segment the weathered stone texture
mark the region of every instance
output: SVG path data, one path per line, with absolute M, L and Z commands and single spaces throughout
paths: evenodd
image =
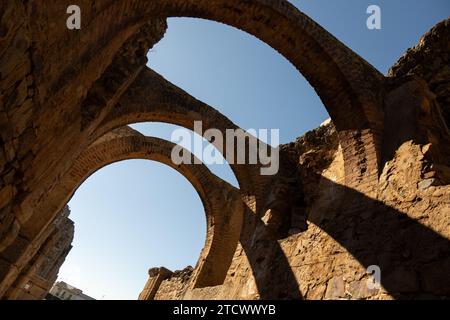
M 149 278 L 145 286 L 143 291 L 139 294 L 139 300 L 154 300 L 156 295 L 159 290 L 160 292 L 162 282 L 173 275 L 171 271 L 165 268 L 161 267 L 162 268 L 153 268 L 149 270 Z
M 196 299 L 211 298 L 244 299 L 274 298 L 279 299 L 301 298 L 310 299 L 395 299 L 430 297 L 448 297 L 450 286 L 447 275 L 450 250 L 449 244 L 450 234 L 450 187 L 444 186 L 421 188 L 423 159 L 422 146 L 407 142 L 400 147 L 393 160 L 387 163 L 379 182 L 377 199 L 371 199 L 342 185 L 344 175 L 342 151 L 337 143 L 337 136 L 331 124 L 307 134 L 296 142 L 285 147 L 297 162 L 298 180 L 305 195 L 303 209 L 308 221 L 306 230 L 300 230 L 276 242 L 273 241 L 273 230 L 262 225 L 252 234 L 251 245 L 247 244 L 245 235 L 241 236 L 241 243 L 244 247 L 251 246 L 252 251 L 246 251 L 239 245 L 225 281 L 222 286 L 184 292 L 184 298 Z M 371 265 L 378 265 L 382 269 L 381 289 L 370 289 L 367 285 L 369 278 L 365 269 Z M 155 295 L 160 299 L 174 299 L 174 293 L 166 290 Z M 287 262 L 288 270 L 282 262 L 284 258 Z M 285 223 L 290 224 L 290 219 L 284 219 Z M 311 152 L 320 156 L 308 156 Z M 275 238 L 280 237 L 277 231 Z M 289 275 L 290 271 L 295 282 Z M 291 218 L 295 213 L 291 211 Z
M 450 33 L 450 19 L 447 19 L 434 27 L 420 39 L 419 43 L 416 47 L 409 49 L 401 59 L 393 66 L 389 72 L 389 76 L 394 77 L 402 77 L 408 75 L 414 75 L 419 76 L 425 80 L 431 90 L 436 95 L 437 100 L 441 107 L 448 126 L 450 126 Z
M 188 267 L 183 270 L 176 271 L 166 279 L 162 282 L 153 300 L 177 300 L 182 299 L 185 292 L 188 288 L 189 284 L 193 271 L 193 267 Z
M 56 280 L 60 269 L 72 247 L 72 243 L 74 235 L 74 223 L 68 218 L 70 211 L 68 207 L 65 207 L 48 228 L 48 237 L 41 245 L 28 264 L 23 270 L 6 294 L 4 298 L 19 300 L 43 300 Z
M 160 161 L 179 171 L 193 184 L 203 201 L 208 222 L 207 240 L 196 267 L 150 284 L 143 298 L 198 299 L 208 298 L 237 299 L 368 299 L 450 297 L 448 272 L 450 253 L 449 201 L 450 197 L 449 80 L 449 20 L 437 25 L 393 67 L 387 78 L 308 17 L 284 0 L 183 0 L 77 1 L 83 12 L 82 32 L 65 29 L 67 1 L 37 1 L 4 1 L 0 3 L 0 298 L 38 298 L 38 292 L 23 292 L 23 284 L 39 275 L 49 281 L 54 277 L 61 262 L 52 248 L 69 246 L 71 229 L 70 222 L 56 232 L 52 223 L 78 186 L 94 171 L 115 161 L 138 158 Z M 195 120 L 203 120 L 205 128 L 238 129 L 236 125 L 211 107 L 197 100 L 145 67 L 147 51 L 164 36 L 167 17 L 188 16 L 223 22 L 255 35 L 288 59 L 309 81 L 324 103 L 333 121 L 280 148 L 280 172 L 272 177 L 260 176 L 260 165 L 232 165 L 241 189 L 235 189 L 213 175 L 203 166 L 175 166 L 170 160 L 171 143 L 139 135 L 125 125 L 142 121 L 160 121 L 192 128 Z M 366 268 L 372 265 L 380 265 L 382 273 L 381 290 L 368 289 Z M 43 267 L 42 257 L 58 260 L 52 268 Z M 47 270 L 45 274 L 36 273 L 41 267 Z

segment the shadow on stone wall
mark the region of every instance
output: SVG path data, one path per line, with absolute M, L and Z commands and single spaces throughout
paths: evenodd
M 450 297 L 450 241 L 406 214 L 379 201 L 367 197 L 363 194 L 318 176 L 327 188 L 334 191 L 336 201 L 322 214 L 307 219 L 324 231 L 343 247 L 365 268 L 375 264 L 381 268 L 381 284 L 394 299 L 416 298 L 421 299 L 443 297 Z M 259 221 L 254 226 L 256 233 L 241 240 L 244 249 L 251 265 L 261 299 L 303 299 L 295 274 L 279 242 L 270 237 L 270 232 L 261 219 L 253 219 Z M 254 218 L 247 212 L 246 222 Z

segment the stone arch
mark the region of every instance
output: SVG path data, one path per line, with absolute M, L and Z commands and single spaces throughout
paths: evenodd
M 77 124 L 81 117 L 77 109 L 82 101 L 83 93 L 66 103 L 67 93 L 81 85 L 79 89 L 83 92 L 92 87 L 92 82 L 97 79 L 104 80 L 104 71 L 122 43 L 148 21 L 173 16 L 186 16 L 203 18 L 221 22 L 237 27 L 256 36 L 277 50 L 296 66 L 317 91 L 336 125 L 344 151 L 347 184 L 357 189 L 365 188 L 360 182 L 370 182 L 377 177 L 380 137 L 383 131 L 382 92 L 383 76 L 315 23 L 284 0 L 158 0 L 150 1 L 136 0 L 125 3 L 105 5 L 92 28 L 106 32 L 89 32 L 84 38 L 73 37 L 65 47 L 72 58 L 55 65 L 52 58 L 58 56 L 49 50 L 37 50 L 35 57 L 45 62 L 43 68 L 35 68 L 35 81 L 40 93 L 36 100 L 46 104 L 45 112 L 39 115 L 38 126 L 42 126 L 33 151 L 28 145 L 23 149 L 33 160 L 33 152 L 38 150 L 35 160 L 24 161 L 19 164 L 25 168 L 25 190 L 30 190 L 30 195 L 24 194 L 14 198 L 15 206 L 20 207 L 14 215 L 18 217 L 11 239 L 19 233 L 20 225 L 34 210 L 35 206 L 48 190 L 52 191 L 66 167 L 59 169 L 54 163 L 58 160 L 70 167 L 71 162 L 86 145 L 87 137 L 91 128 L 80 133 L 78 125 L 71 125 L 68 130 L 63 130 L 66 121 L 61 121 L 56 125 L 45 122 L 49 116 L 55 116 L 55 120 L 66 120 Z M 99 100 L 93 100 L 105 113 L 128 84 L 129 73 L 119 73 L 113 72 L 126 79 L 117 86 L 105 86 L 109 92 Z M 94 27 L 104 23 L 104 17 L 111 12 L 116 13 L 114 25 L 99 29 Z M 55 77 L 45 78 L 38 69 L 45 71 L 54 70 Z M 27 239 L 21 234 L 16 246 L 25 247 Z M 99 52 L 95 59 L 88 59 L 88 53 Z M 14 253 L 10 261 L 15 261 L 18 250 L 8 249 Z M 51 142 L 51 135 L 65 137 Z M 86 72 L 86 67 L 96 67 L 93 73 Z M 90 47 L 84 43 L 91 34 Z M 51 106 L 66 106 L 55 111 Z M 72 51 L 82 48 L 80 56 Z M 50 154 L 53 146 L 58 157 Z M 43 42 L 41 38 L 35 38 L 36 44 Z M 69 38 L 64 33 L 59 39 Z M 44 160 L 50 156 L 50 165 Z M 63 63 L 68 64 L 67 68 L 62 68 Z M 94 120 L 101 121 L 101 115 Z
M 204 206 L 207 222 L 207 233 L 205 245 L 201 253 L 190 285 L 194 288 L 218 285 L 222 284 L 230 265 L 240 237 L 243 215 L 243 207 L 239 190 L 212 174 L 204 165 L 184 164 L 177 166 L 171 161 L 171 154 L 174 144 L 158 138 L 143 136 L 128 128 L 121 128 L 102 137 L 85 150 L 63 177 L 57 187 L 51 192 L 51 196 L 43 207 L 37 208 L 35 216 L 24 227 L 24 232 L 35 234 L 67 203 L 81 184 L 96 171 L 110 164 L 124 160 L 137 159 L 147 159 L 165 164 L 182 174 L 192 185 L 198 193 Z M 184 150 L 194 159 L 188 151 Z
M 230 0 L 161 0 L 149 1 L 137 0 L 126 4 L 109 6 L 102 11 L 103 15 L 126 12 L 126 18 L 117 17 L 117 24 L 109 34 L 115 45 L 109 47 L 110 57 L 119 52 L 120 47 L 150 21 L 160 21 L 168 17 L 197 17 L 225 23 L 252 34 L 268 44 L 289 60 L 309 81 L 324 103 L 338 130 L 344 153 L 347 185 L 366 193 L 370 191 L 370 183 L 378 177 L 379 148 L 383 127 L 382 98 L 383 76 L 375 69 L 308 17 L 285 0 L 254 0 L 250 1 Z M 101 107 L 101 113 L 96 113 L 94 124 L 100 121 L 131 81 L 141 67 L 136 67 L 136 73 L 122 72 L 113 68 L 109 71 L 114 75 L 119 74 L 129 75 L 120 86 L 111 88 L 110 77 L 105 77 L 105 68 L 113 63 L 107 59 L 102 62 L 95 76 L 89 77 L 88 86 L 97 78 L 101 89 L 94 91 L 96 99 L 84 99 Z M 66 143 L 59 150 L 64 150 L 67 157 L 62 156 L 63 152 L 59 153 L 60 160 L 71 162 L 70 155 L 76 157 L 83 149 L 91 131 L 91 126 L 80 133 L 75 125 L 67 133 Z M 23 201 L 20 210 L 16 213 L 19 221 L 26 221 L 41 198 L 45 197 L 46 187 L 33 188 Z M 60 171 L 56 173 L 40 165 L 35 176 L 28 173 L 31 185 L 51 185 L 57 182 Z M 77 74 L 70 67 L 55 83 L 54 90 L 59 89 Z M 40 152 L 34 163 L 43 163 L 46 156 L 45 152 Z M 66 98 L 60 93 L 57 99 L 49 101 L 51 105 L 57 105 L 56 101 L 62 101 Z M 52 145 L 42 138 L 39 142 L 46 148 Z M 141 53 L 139 45 L 133 42 L 129 45 Z M 78 114 L 75 107 L 80 104 L 73 104 L 70 114 Z M 70 142 L 77 143 L 78 148 L 69 149 Z M 94 38 L 93 43 L 101 42 L 100 38 Z M 69 46 L 80 45 L 74 40 Z M 158 28 L 158 38 L 163 31 Z M 82 67 L 87 67 L 88 63 L 82 63 Z M 82 110 L 86 106 L 84 100 Z
M 160 75 L 149 68 L 145 68 L 122 96 L 116 105 L 107 115 L 90 137 L 91 143 L 112 130 L 137 122 L 160 122 L 178 125 L 194 131 L 194 121 L 201 121 L 203 125 L 203 130 L 212 129 L 219 129 L 223 134 L 228 129 L 240 129 L 237 125 L 212 107 L 194 98 L 184 91 L 166 80 Z M 253 210 L 257 212 L 257 200 L 263 197 L 265 188 L 271 177 L 260 175 L 261 164 L 229 164 L 238 181 L 242 195 L 247 198 L 246 202 Z M 260 146 L 273 149 L 261 141 L 256 139 Z M 226 145 L 222 154 L 226 155 Z M 216 142 L 211 142 L 214 146 Z
M 377 181 L 383 125 L 382 97 L 383 75 L 306 15 L 285 0 L 255 0 L 251 1 L 229 0 L 156 0 L 139 4 L 146 19 L 173 17 L 187 17 L 202 18 L 219 22 L 238 28 L 255 36 L 275 49 L 293 64 L 303 75 L 319 95 L 338 130 L 344 153 L 347 185 L 359 189 L 367 189 L 366 185 Z

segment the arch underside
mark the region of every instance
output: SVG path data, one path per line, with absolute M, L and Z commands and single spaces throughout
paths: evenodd
M 37 123 L 39 138 L 36 143 L 36 157 L 31 171 L 25 170 L 30 194 L 17 201 L 16 208 L 21 208 L 13 216 L 19 226 L 11 238 L 27 239 L 32 243 L 43 228 L 68 200 L 76 188 L 95 167 L 108 164 L 110 160 L 101 157 L 115 149 L 117 159 L 150 156 L 145 152 L 139 151 L 139 146 L 146 148 L 157 147 L 143 137 L 119 135 L 110 140 L 97 140 L 112 130 L 131 123 L 147 121 L 156 121 L 177 124 L 191 129 L 195 120 L 202 120 L 205 128 L 233 129 L 238 127 L 218 112 L 183 92 L 135 60 L 130 68 L 121 68 L 123 61 L 115 65 L 114 52 L 120 56 L 119 48 L 151 20 L 160 22 L 169 17 L 194 17 L 220 22 L 238 28 L 255 36 L 276 50 L 293 64 L 312 86 L 324 104 L 338 131 L 344 156 L 346 185 L 367 194 L 379 175 L 380 146 L 384 128 L 383 99 L 384 77 L 365 61 L 304 14 L 284 0 L 134 0 L 129 2 L 98 2 L 95 8 L 102 14 L 91 20 L 85 36 L 67 41 L 69 67 L 58 66 L 53 59 L 60 54 L 36 50 L 34 57 L 44 56 L 42 70 L 56 72 L 49 79 L 36 71 L 37 100 L 49 106 L 45 108 L 35 107 L 43 110 Z M 272 180 L 261 176 L 257 165 L 233 165 L 232 168 L 240 184 L 240 192 L 230 188 L 235 206 L 242 206 L 242 201 L 258 215 L 260 200 L 265 198 L 265 189 Z M 219 284 L 223 270 L 214 275 L 216 262 L 230 259 L 231 247 L 227 247 L 225 258 L 217 254 L 214 239 L 207 254 L 208 259 L 204 259 L 202 272 L 197 276 L 197 286 Z M 206 210 L 211 211 L 208 219 L 215 219 L 214 228 L 221 217 L 216 211 L 215 206 L 223 208 L 223 201 L 216 190 L 209 190 L 204 182 L 213 178 L 205 171 L 198 180 L 197 186 Z M 100 19 L 112 12 L 120 12 L 110 32 L 91 34 Z M 65 88 L 93 93 L 94 99 L 85 98 L 84 93 L 67 103 Z M 11 260 L 13 264 L 26 259 L 26 242 L 19 242 L 17 252 Z M 52 126 L 44 121 L 54 116 L 59 125 L 68 119 L 73 122 L 65 131 L 57 125 Z M 47 153 L 54 150 L 55 155 L 50 159 L 48 168 L 44 168 Z M 167 162 L 168 158 L 153 152 L 156 161 Z M 190 168 L 183 172 L 193 180 L 198 179 Z M 83 120 L 84 114 L 94 118 L 85 128 Z M 141 42 L 137 42 L 131 51 L 141 52 Z M 58 107 L 65 102 L 64 108 L 56 112 L 49 107 Z M 84 108 L 96 103 L 92 114 Z M 1 291 L 8 287 L 8 279 L 2 282 Z M 98 51 L 98 58 L 90 59 L 88 55 Z M 87 74 L 85 68 L 95 68 L 93 74 Z M 236 231 L 232 231 L 232 239 L 240 238 Z M 146 53 L 131 55 L 143 59 Z M 49 6 L 48 12 L 55 12 L 55 8 Z M 126 80 L 116 82 L 118 75 Z M 55 133 L 55 139 L 44 136 Z M 101 90 L 93 90 L 99 82 Z M 210 184 L 216 186 L 221 183 L 216 181 Z M 57 166 L 58 161 L 68 165 Z M 70 38 L 62 33 L 61 39 Z M 81 66 L 78 71 L 73 65 Z
M 285 0 L 255 0 L 251 1 L 233 0 L 156 0 L 150 2 L 138 0 L 137 5 L 142 12 L 144 22 L 150 19 L 173 17 L 190 17 L 207 19 L 230 25 L 253 35 L 269 45 L 276 50 L 293 64 L 312 86 L 324 104 L 338 131 L 344 153 L 347 185 L 356 188 L 361 188 L 363 184 L 372 183 L 378 179 L 378 169 L 384 117 L 382 96 L 384 77 L 381 73 L 302 12 Z
M 58 212 L 70 199 L 81 184 L 91 175 L 105 166 L 116 162 L 133 159 L 144 159 L 159 162 L 172 168 L 184 176 L 193 186 L 201 198 L 205 211 L 207 222 L 207 229 L 206 242 L 197 264 L 196 271 L 192 281 L 192 287 L 214 286 L 221 284 L 225 278 L 226 274 L 239 240 L 242 222 L 242 205 L 239 190 L 211 173 L 204 165 L 188 164 L 175 165 L 170 156 L 175 144 L 158 138 L 143 136 L 130 128 L 121 128 L 106 135 L 93 144 L 77 159 L 69 171 L 61 180 L 57 189 L 53 190 L 51 198 L 47 199 L 44 207 L 37 209 L 41 223 L 28 224 L 25 229 L 32 234 L 34 229 L 40 229 L 46 221 L 50 221 L 54 212 Z M 182 150 L 193 159 L 195 158 L 186 150 Z
M 384 76 L 367 62 L 302 12 L 285 0 L 254 0 L 250 1 L 234 0 L 156 0 L 152 1 L 136 0 L 133 4 L 135 19 L 134 29 L 138 30 L 150 21 L 157 21 L 171 17 L 189 17 L 206 19 L 230 25 L 253 35 L 272 47 L 293 64 L 312 86 L 324 104 L 338 131 L 345 158 L 346 184 L 355 189 L 368 192 L 367 186 L 378 180 L 384 116 L 383 105 Z M 110 105 L 98 120 L 109 114 Z M 176 121 L 185 121 L 184 117 Z M 140 121 L 136 118 L 132 122 Z
M 162 122 L 181 126 L 190 130 L 194 130 L 194 122 L 201 121 L 203 130 L 218 129 L 224 136 L 227 129 L 239 130 L 240 128 L 230 120 L 212 107 L 196 99 L 181 89 L 167 81 L 161 75 L 148 68 L 144 68 L 118 102 L 110 111 L 92 134 L 91 141 L 95 141 L 112 130 L 131 124 L 139 122 Z M 258 200 L 263 198 L 266 189 L 271 180 L 271 176 L 261 175 L 262 164 L 239 164 L 235 162 L 229 164 L 239 183 L 240 190 L 243 196 L 255 198 L 254 212 L 258 212 Z M 259 148 L 266 148 L 269 153 L 275 152 L 275 149 L 256 138 L 252 137 L 256 142 Z M 226 146 L 219 146 L 213 140 L 212 144 L 216 146 L 225 158 L 227 153 Z M 249 149 L 245 148 L 245 157 L 249 160 Z M 234 155 L 236 159 L 238 145 L 235 144 Z
M 170 1 L 162 0 L 154 1 L 142 1 L 136 0 L 128 13 L 136 19 L 130 19 L 129 27 L 137 30 L 149 21 L 170 17 L 197 17 L 225 23 L 252 34 L 271 46 L 290 61 L 307 79 L 319 95 L 339 132 L 344 154 L 347 185 L 356 189 L 364 187 L 378 178 L 379 145 L 382 132 L 382 113 L 379 99 L 383 76 L 371 66 L 309 18 L 287 2 L 282 0 L 276 1 L 257 0 L 251 1 L 228 0 Z M 93 136 L 88 138 L 91 142 L 110 129 L 129 123 L 152 120 L 141 115 L 142 105 L 134 104 L 124 107 L 129 110 L 118 118 L 127 120 L 114 124 L 118 107 L 122 106 L 121 100 L 132 97 L 136 89 L 151 78 L 157 79 L 150 84 L 155 86 L 152 91 L 147 83 L 147 92 L 154 94 L 160 91 L 158 105 L 161 109 L 169 107 L 171 96 L 175 91 L 168 82 L 158 88 L 163 81 L 146 69 L 138 73 L 138 77 L 123 94 L 118 93 L 113 96 L 122 96 L 117 103 L 109 103 L 105 106 L 103 114 L 97 121 L 100 134 L 94 132 Z M 258 199 L 262 199 L 265 187 L 271 180 L 260 177 L 257 166 L 241 165 L 232 167 L 238 179 L 242 193 L 251 200 L 254 213 L 258 211 Z M 192 117 L 186 117 L 186 109 L 177 114 L 154 114 L 158 121 L 178 124 L 192 128 Z M 221 128 L 222 119 L 217 111 L 198 118 L 212 118 L 211 126 Z M 38 202 L 42 195 L 38 194 L 27 199 L 31 208 L 34 201 Z M 222 123 L 222 127 L 237 127 L 228 120 Z M 199 107 L 201 103 L 193 102 Z

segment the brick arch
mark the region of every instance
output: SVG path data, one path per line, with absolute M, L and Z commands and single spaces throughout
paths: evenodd
M 100 169 L 115 162 L 133 159 L 143 159 L 155 161 L 167 165 L 183 175 L 193 186 L 201 198 L 205 211 L 207 222 L 207 233 L 205 245 L 199 258 L 191 284 L 193 288 L 198 287 L 213 286 L 222 284 L 230 265 L 240 237 L 243 215 L 243 206 L 239 190 L 212 174 L 204 165 L 184 164 L 177 166 L 171 161 L 171 153 L 175 144 L 158 138 L 143 136 L 128 128 L 112 131 L 94 143 L 78 157 L 71 168 L 62 178 L 56 189 L 52 191 L 51 196 L 45 202 L 46 204 L 36 210 L 34 217 L 24 227 L 24 231 L 33 234 L 49 221 L 56 212 L 68 202 L 78 188 L 87 178 Z M 188 151 L 184 150 L 194 159 Z
M 223 23 L 252 34 L 275 49 L 293 64 L 314 88 L 323 102 L 339 133 L 346 163 L 346 181 L 349 186 L 362 189 L 361 183 L 370 183 L 378 180 L 378 172 L 381 138 L 383 128 L 382 93 L 383 75 L 306 15 L 285 0 L 255 0 L 251 1 L 233 0 L 154 0 L 139 4 L 147 18 L 186 17 L 202 18 Z
M 194 121 L 202 121 L 203 130 L 214 128 L 224 133 L 228 129 L 240 129 L 237 125 L 212 107 L 194 98 L 184 91 L 166 80 L 160 75 L 149 68 L 145 68 L 122 96 L 116 105 L 106 116 L 102 122 L 92 134 L 90 138 L 91 143 L 112 130 L 137 122 L 160 122 L 178 125 L 194 131 Z M 270 177 L 260 175 L 261 165 L 257 164 L 229 164 L 236 177 L 243 195 L 249 199 L 248 204 L 252 207 L 253 211 L 257 211 L 257 199 L 262 198 L 266 186 L 270 181 Z M 264 142 L 258 141 L 261 145 L 268 147 Z M 226 150 L 223 150 L 223 155 L 226 156 Z

